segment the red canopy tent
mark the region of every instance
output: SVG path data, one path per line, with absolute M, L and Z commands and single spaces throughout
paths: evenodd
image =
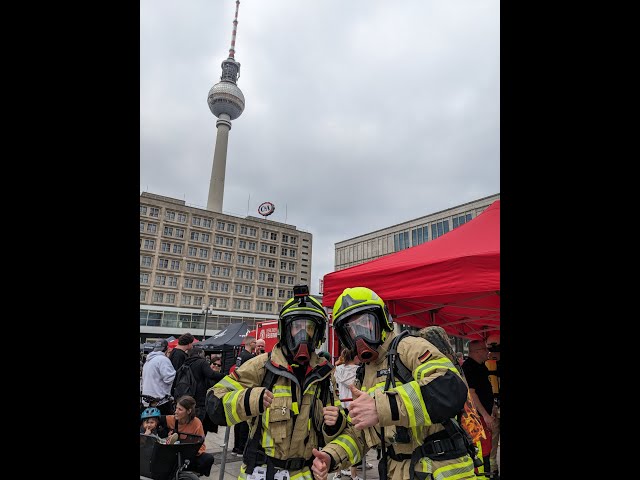
M 450 334 L 473 339 L 480 339 L 499 329 L 500 323 L 500 203 L 498 199 L 474 219 L 436 239 L 408 249 L 359 265 L 325 275 L 324 280 L 323 305 L 331 307 L 345 288 L 360 286 L 371 288 L 384 300 L 396 322 L 421 328 L 430 325 L 440 325 Z

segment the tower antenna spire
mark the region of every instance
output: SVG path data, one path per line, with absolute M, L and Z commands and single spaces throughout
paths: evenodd
M 230 58 L 234 59 L 235 51 L 235 45 L 237 28 L 238 20 L 238 12 L 240 1 L 236 0 L 236 4 L 235 17 L 233 23 L 233 28 L 231 41 L 231 45 L 229 51 L 229 58 Z

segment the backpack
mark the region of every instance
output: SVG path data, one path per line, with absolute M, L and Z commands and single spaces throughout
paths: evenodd
M 184 395 L 188 395 L 195 398 L 197 382 L 189 365 L 188 366 L 185 362 L 176 372 L 172 395 L 177 400 Z

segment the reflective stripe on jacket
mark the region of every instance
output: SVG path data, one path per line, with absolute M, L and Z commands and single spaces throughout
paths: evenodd
M 278 370 L 272 390 L 274 397 L 270 407 L 259 417 L 262 406 L 258 403 L 265 388 L 262 384 L 266 373 L 265 363 L 268 359 L 268 353 L 261 354 L 246 362 L 207 391 L 207 413 L 214 422 L 220 425 L 230 425 L 249 420 L 250 428 L 250 437 L 253 438 L 258 426 L 258 421 L 262 422 L 262 430 L 259 441 L 266 454 L 271 457 L 284 460 L 301 457 L 307 459 L 312 459 L 312 448 L 318 448 L 318 436 L 315 428 L 322 431 L 325 443 L 338 436 L 346 423 L 345 419 L 334 435 L 328 435 L 324 428 L 322 408 L 331 404 L 330 399 L 325 406 L 317 396 L 321 393 L 320 386 L 323 380 L 330 378 L 333 367 L 324 359 L 312 352 L 309 364 L 311 368 L 305 379 L 304 385 L 300 386 L 294 374 L 287 370 L 288 364 L 279 346 L 275 346 L 271 354 L 271 362 Z M 296 478 L 312 480 L 312 475 L 307 466 L 300 470 L 290 472 L 291 480 Z M 246 478 L 244 463 L 239 478 Z M 310 408 L 316 396 L 313 414 Z M 293 402 L 294 390 L 297 401 Z M 325 372 L 322 376 L 317 372 Z M 333 388 L 328 384 L 327 389 Z

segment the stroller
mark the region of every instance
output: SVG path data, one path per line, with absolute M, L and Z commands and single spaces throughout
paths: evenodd
M 157 437 L 140 434 L 140 478 L 158 480 L 198 480 L 198 474 L 191 471 L 186 471 L 187 466 L 192 462 L 204 441 L 203 436 L 183 433 L 179 433 L 176 426 L 176 433 L 178 433 L 178 441 L 173 444 L 162 444 L 157 441 Z

